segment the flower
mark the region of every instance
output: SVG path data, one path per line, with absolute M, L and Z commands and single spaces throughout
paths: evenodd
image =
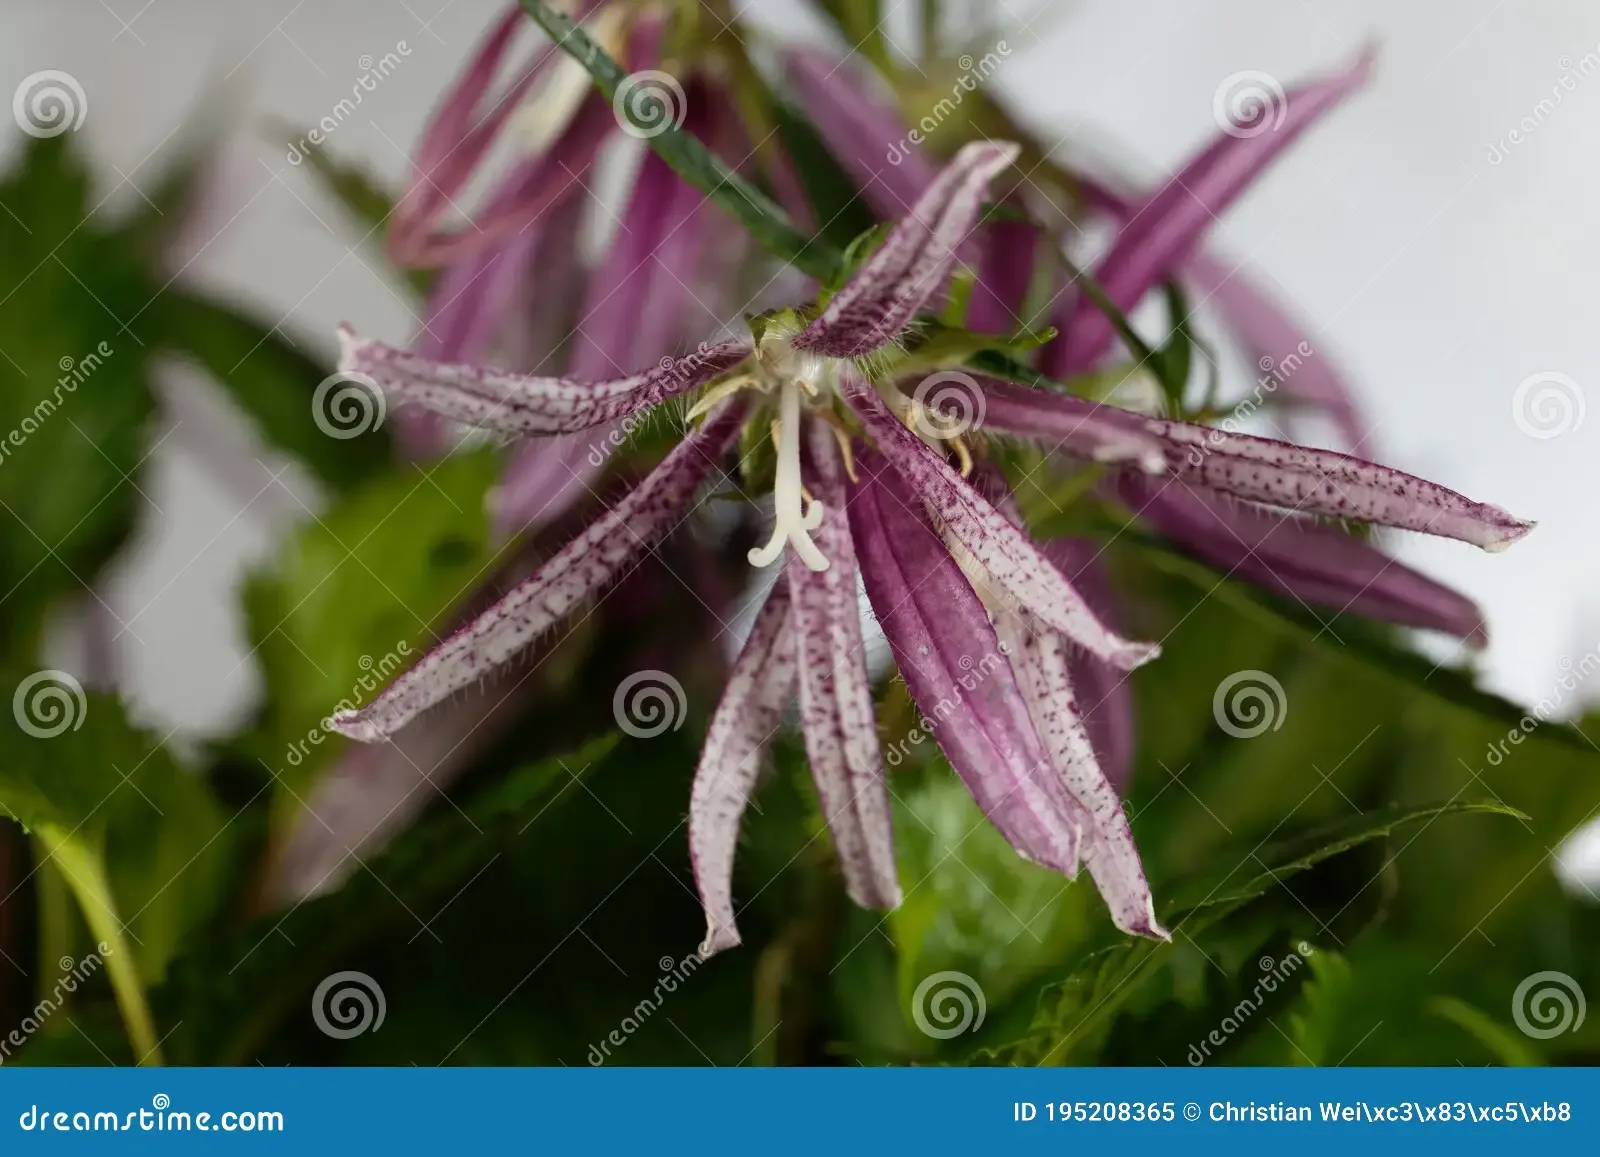
M 562 55 L 556 45 L 546 45 L 502 92 L 489 91 L 525 13 L 512 3 L 491 29 L 423 132 L 407 186 L 388 229 L 390 254 L 401 267 L 440 268 L 429 293 L 417 349 L 439 362 L 493 363 L 524 372 L 558 367 L 577 378 L 594 379 L 635 372 L 718 328 L 717 293 L 700 279 L 716 208 L 646 148 L 616 227 L 617 241 L 587 276 L 576 252 L 588 193 L 584 182 L 606 144 L 619 136 L 618 111 L 605 98 L 549 74 Z M 554 520 L 591 487 L 616 439 L 572 436 L 521 447 L 491 499 L 497 528 L 509 534 Z M 461 193 L 536 82 L 547 82 L 532 106 L 548 144 L 521 154 L 465 228 L 444 229 L 439 221 Z M 649 112 L 682 117 L 682 127 L 722 154 L 742 157 L 744 132 L 733 118 L 732 102 L 712 77 L 696 70 L 680 90 L 664 86 L 647 94 L 662 105 Z M 574 19 L 595 15 L 600 36 L 621 45 L 630 68 L 647 69 L 659 62 L 664 29 L 661 17 L 585 0 L 574 5 Z M 406 443 L 415 453 L 437 452 L 447 439 L 436 415 L 415 409 L 402 415 Z M 532 308 L 533 300 L 565 306 Z
M 701 484 L 717 469 L 747 418 L 775 442 L 772 535 L 749 556 L 756 567 L 785 562 L 714 712 L 690 801 L 690 849 L 708 925 L 704 955 L 737 944 L 731 867 L 740 819 L 754 786 L 760 750 L 797 691 L 806 750 L 849 895 L 865 907 L 898 905 L 888 794 L 863 656 L 855 583 L 858 571 L 911 695 L 985 815 L 1024 857 L 1070 876 L 1086 865 L 1119 928 L 1164 938 L 1121 802 L 1101 767 L 1074 692 L 1073 663 L 1085 654 L 1124 672 L 1155 657 L 1158 647 L 1120 638 L 1021 526 L 1004 493 L 993 502 L 978 488 L 998 478 L 987 463 L 975 469 L 970 448 L 903 386 L 923 308 L 941 294 L 979 219 L 989 184 L 1016 159 L 1017 145 L 987 142 L 965 145 L 843 286 L 817 307 L 752 318 L 750 338 L 722 341 L 638 375 L 605 382 L 533 377 L 433 360 L 345 332 L 341 368 L 370 376 L 394 398 L 472 424 L 525 437 L 561 435 L 619 420 L 705 387 L 691 414 L 704 418 L 641 484 L 490 608 L 434 649 L 366 707 L 334 717 L 336 730 L 373 742 L 504 663 L 620 575 L 680 520 Z M 1221 493 L 1348 518 L 1425 529 L 1492 547 L 1522 534 L 1528 525 L 1412 476 L 1351 457 L 1144 416 L 975 373 L 988 429 L 1057 443 L 1070 454 L 1139 471 L 1165 473 Z M 986 678 L 964 679 L 976 661 Z
M 1311 349 L 1304 330 L 1234 262 L 1199 251 L 1201 236 L 1279 154 L 1367 81 L 1374 55 L 1368 50 L 1344 70 L 1290 89 L 1281 102 L 1284 117 L 1270 132 L 1248 135 L 1221 132 L 1149 197 L 1130 197 L 1076 171 L 1062 174 L 1090 211 L 1111 218 L 1118 230 L 1093 275 L 1115 307 L 1129 312 L 1153 289 L 1178 276 L 1216 312 L 1235 338 L 1268 375 L 1258 383 L 1326 414 L 1352 449 L 1369 444 L 1369 423 L 1329 353 Z M 1101 489 L 1148 521 L 1157 532 L 1211 565 L 1290 599 L 1403 625 L 1438 630 L 1481 646 L 1487 639 L 1483 616 L 1471 600 L 1390 557 L 1374 545 L 1305 516 L 1339 512 L 1258 495 L 1222 500 L 1218 489 L 1201 484 L 1194 471 L 1175 471 L 1160 480 L 1124 469 Z M 818 49 L 796 49 L 785 54 L 787 76 L 804 98 L 820 131 L 877 212 L 893 215 L 932 180 L 933 166 L 914 146 L 900 146 L 887 164 L 884 148 L 905 136 L 903 119 L 877 87 Z M 1023 223 L 996 220 L 989 226 L 967 325 L 974 330 L 999 333 L 1014 328 L 1022 311 L 1039 242 L 1038 231 Z M 1060 334 L 1040 352 L 1038 368 L 1053 379 L 1090 369 L 1109 350 L 1113 333 L 1104 312 L 1080 293 L 1066 292 L 1053 299 L 1050 310 Z M 1220 432 L 1190 452 L 1208 458 L 1231 436 Z M 1062 429 L 1072 429 L 1081 417 L 1068 415 L 1052 421 Z

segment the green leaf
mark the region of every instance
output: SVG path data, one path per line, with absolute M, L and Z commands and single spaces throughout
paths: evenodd
M 1478 812 L 1517 816 L 1513 810 L 1491 802 L 1453 802 L 1422 807 L 1380 809 L 1333 823 L 1282 845 L 1248 855 L 1228 869 L 1190 886 L 1161 915 L 1177 944 L 1189 943 L 1208 929 L 1297 874 L 1370 841 L 1384 838 L 1401 826 L 1449 815 Z M 1156 970 L 1172 962 L 1175 943 L 1160 943 L 1140 938 L 1123 938 L 1113 946 L 1090 956 L 1041 993 L 1029 1033 L 1014 1043 L 982 1051 L 974 1059 L 976 1063 L 1023 1064 L 1065 1064 L 1081 1058 L 1081 1051 L 1102 1039 L 1113 1018 Z M 1245 876 L 1239 869 L 1258 862 L 1265 870 Z
M 840 255 L 832 245 L 820 238 L 807 238 L 766 194 L 732 170 L 691 134 L 675 126 L 648 125 L 647 142 L 677 174 L 716 203 L 755 238 L 769 252 L 825 283 L 837 269 Z M 521 6 L 557 44 L 583 66 L 607 100 L 615 100 L 617 89 L 626 79 L 625 71 L 577 25 L 539 0 L 520 0 Z
M 290 155 L 292 164 L 309 163 L 309 170 L 324 188 L 347 212 L 355 225 L 363 230 L 361 240 L 382 247 L 386 229 L 396 203 L 394 195 L 382 187 L 367 170 L 355 164 L 339 160 L 323 146 L 310 143 L 306 134 L 281 121 L 274 124 L 275 139 L 295 150 Z M 419 295 L 426 293 L 434 274 L 428 270 L 405 270 L 404 275 Z M 292 160 L 296 152 L 304 161 Z
M 431 921 L 465 884 L 526 835 L 532 822 L 583 791 L 582 782 L 591 767 L 604 761 L 617 743 L 614 736 L 594 741 L 576 752 L 522 766 L 460 806 L 440 807 L 399 837 L 336 891 L 262 917 L 230 935 L 194 943 L 190 956 L 174 965 L 172 982 L 158 995 L 158 1003 L 181 1028 L 174 1033 L 171 1052 L 185 1063 L 240 1064 L 254 1059 L 291 1008 L 300 1009 L 318 982 L 359 946 L 387 928 Z
M 374 477 L 299 530 L 272 566 L 250 579 L 244 595 L 251 636 L 270 692 L 265 714 L 246 745 L 251 754 L 298 792 L 346 741 L 323 731 L 322 722 L 340 706 L 364 703 L 437 638 L 447 615 L 466 601 L 486 578 L 495 559 L 485 497 L 501 471 L 498 455 L 485 449 L 452 456 L 427 468 L 403 468 Z
M 217 905 L 216 884 L 229 851 L 222 812 L 201 781 L 180 769 L 156 737 L 130 726 L 116 698 L 84 692 L 69 676 L 53 671 L 30 673 L 13 669 L 0 672 L 0 687 L 16 709 L 0 717 L 0 809 L 34 834 L 73 894 L 108 969 L 137 1057 L 158 1060 L 157 1035 L 144 996 L 144 983 L 158 981 L 181 940 Z
M 147 381 L 152 328 L 141 314 L 155 289 L 141 253 L 112 233 L 96 209 L 87 171 L 70 146 L 70 135 L 27 142 L 0 183 L 0 595 L 6 600 L 0 641 L 30 652 L 45 614 L 62 597 L 81 593 L 129 535 L 139 500 L 145 440 L 155 407 Z
M 163 343 L 203 365 L 259 427 L 264 437 L 307 465 L 327 485 L 340 492 L 372 476 L 390 460 L 391 452 L 388 431 L 379 426 L 353 438 L 334 438 L 318 424 L 317 386 L 331 375 L 333 369 L 304 353 L 275 327 L 269 327 L 232 308 L 185 291 L 168 290 L 152 304 L 149 316 Z M 321 412 L 327 414 L 328 402 L 321 400 Z
M 784 102 L 776 102 L 778 128 L 787 155 L 793 163 L 816 221 L 821 223 L 821 237 L 836 248 L 845 249 L 856 238 L 874 227 L 875 221 L 873 212 L 813 126 L 802 114 Z
M 1222 601 L 1251 621 L 1277 634 L 1309 645 L 1343 665 L 1388 682 L 1397 682 L 1429 698 L 1454 706 L 1509 729 L 1516 729 L 1529 714 L 1529 710 L 1476 686 L 1469 674 L 1441 665 L 1397 643 L 1392 632 L 1355 618 L 1333 617 L 1331 624 L 1288 602 L 1226 576 L 1132 527 L 1119 532 L 1119 542 L 1135 547 L 1160 569 L 1184 579 L 1212 598 Z M 1543 723 L 1532 737 L 1535 742 L 1551 742 L 1592 755 L 1600 755 L 1600 750 L 1582 731 L 1568 724 Z M 1331 625 L 1338 631 L 1337 637 L 1327 628 Z

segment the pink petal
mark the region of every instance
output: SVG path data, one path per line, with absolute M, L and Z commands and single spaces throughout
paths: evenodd
M 981 333 L 1010 334 L 1022 327 L 1026 320 L 1021 314 L 1034 272 L 1037 232 L 1031 222 L 1004 220 L 992 222 L 984 228 L 981 245 L 982 256 L 966 320 L 966 328 Z
M 640 485 L 495 604 L 429 652 L 376 699 L 359 710 L 339 713 L 330 721 L 335 730 L 366 743 L 391 735 L 410 719 L 508 661 L 585 600 L 612 583 L 683 517 L 683 510 L 733 440 L 740 425 L 743 410 L 736 399 L 719 407 L 700 429 L 689 434 Z
M 764 746 L 778 728 L 795 688 L 798 655 L 787 586 L 781 581 L 773 587 L 730 674 L 723 696 L 711 721 L 692 788 L 689 818 L 690 853 L 697 887 L 707 919 L 707 935 L 699 950 L 703 959 L 742 942 L 735 923 L 732 893 L 732 876 L 740 822 L 754 789 Z
M 408 350 L 356 336 L 342 327 L 340 370 L 369 378 L 400 403 L 413 403 L 473 427 L 524 436 L 573 432 L 616 420 L 693 389 L 743 361 L 751 352 L 748 340 L 729 340 L 678 359 L 667 359 L 647 372 L 618 380 L 595 382 L 517 374 L 469 364 L 436 362 Z
M 1115 493 L 1160 532 L 1213 566 L 1247 581 L 1307 603 L 1380 620 L 1443 631 L 1482 645 L 1486 640 L 1483 612 L 1469 599 L 1398 562 L 1367 543 L 1338 529 L 1242 502 L 1230 502 L 1175 480 L 1156 480 L 1129 475 L 1116 478 Z
M 829 302 L 822 312 L 794 341 L 795 347 L 827 356 L 845 358 L 860 356 L 894 342 L 907 328 L 925 303 L 942 291 L 956 259 L 956 252 L 976 228 L 990 180 L 1014 161 L 1020 149 L 1015 144 L 984 142 L 966 144 L 851 280 Z
M 884 220 L 904 215 L 936 178 L 939 172 L 907 138 L 907 125 L 874 76 L 861 74 L 850 63 L 815 48 L 797 48 L 781 53 L 785 73 L 810 121 L 875 213 Z
M 1047 449 L 1064 451 L 1074 456 L 1105 463 L 1134 462 L 1150 472 L 1166 469 L 1161 440 L 1130 423 L 1128 411 L 1101 405 L 1068 394 L 1033 388 L 995 378 L 976 375 L 984 396 L 977 424 L 991 430 L 1019 435 L 1042 443 Z
M 1083 720 L 1105 776 L 1119 794 L 1125 794 L 1132 770 L 1136 747 L 1135 704 L 1129 675 L 1083 652 L 1071 652 L 1068 660 L 1070 681 L 1076 687 Z M 1109 576 L 1100 556 L 1103 548 L 1098 543 L 1082 539 L 1058 539 L 1041 543 L 1041 549 L 1104 622 L 1117 621 Z
M 1085 826 L 1084 860 L 1118 927 L 1131 934 L 1170 940 L 1155 918 L 1152 897 L 1121 801 L 1099 766 L 1091 740 L 1083 724 L 1070 677 L 1068 645 L 1057 632 L 1036 627 L 1021 631 L 1022 651 L 1015 659 L 1031 713 L 1067 793 L 1088 815 L 1090 822 Z
M 1351 447 L 1366 447 L 1370 453 L 1370 423 L 1354 391 L 1329 353 L 1318 348 L 1308 355 L 1300 350 L 1312 348 L 1309 332 L 1241 267 L 1199 251 L 1185 264 L 1183 277 L 1200 299 L 1195 305 L 1211 305 L 1263 375 L 1283 378 L 1275 385 L 1283 394 L 1315 406 L 1327 412 Z M 1079 187 L 1089 205 L 1125 222 L 1141 211 L 1135 203 L 1089 177 L 1078 176 Z
M 849 525 L 843 467 L 830 428 L 815 420 L 807 428 L 807 485 L 826 513 L 811 537 L 831 564 L 824 571 L 813 571 L 791 550 L 786 569 L 799 648 L 800 705 L 805 745 L 823 810 L 851 898 L 862 907 L 893 909 L 902 899 L 895 868 L 891 816 L 876 728 L 874 707 L 866 670 L 856 589 L 857 570 Z
M 1305 514 L 1375 523 L 1456 539 L 1496 552 L 1524 536 L 1535 524 L 1515 518 L 1498 507 L 1473 501 L 1444 487 L 1403 472 L 1344 454 L 1182 422 L 1143 419 L 1143 428 L 1167 443 L 1167 466 L 1175 478 L 1223 493 Z
M 1177 173 L 1121 230 L 1111 249 L 1095 271 L 1095 278 L 1118 308 L 1128 312 L 1154 287 L 1186 260 L 1208 228 L 1288 145 L 1365 81 L 1373 63 L 1368 53 L 1349 68 L 1331 77 L 1292 90 L 1274 112 L 1283 112 L 1283 122 L 1253 135 L 1224 134 Z M 1094 303 L 1080 296 L 1062 327 L 1062 335 L 1043 352 L 1040 368 L 1052 378 L 1088 370 L 1108 348 L 1115 333 L 1110 321 Z
M 1079 595 L 1024 534 L 975 491 L 942 457 L 932 451 L 894 417 L 873 388 L 849 369 L 841 377 L 841 391 L 885 456 L 937 515 L 947 529 L 1011 598 L 1094 654 L 1126 670 L 1154 658 L 1160 648 L 1123 639 L 1103 624 Z
M 1078 867 L 1079 823 L 1070 813 L 1028 713 L 1013 670 L 982 602 L 928 519 L 916 494 L 882 456 L 867 448 L 857 452 L 858 483 L 851 489 L 850 518 L 866 591 L 909 691 L 922 714 L 921 728 L 905 742 L 936 741 L 984 814 L 1022 856 L 1070 876 Z M 908 753 L 898 747 L 890 750 L 890 763 L 898 763 Z

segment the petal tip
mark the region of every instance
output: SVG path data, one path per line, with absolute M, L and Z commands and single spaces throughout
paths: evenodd
M 386 738 L 385 732 L 373 722 L 362 718 L 360 711 L 347 711 L 337 713 L 325 721 L 326 728 L 349 738 L 365 743 L 375 742 Z
M 1524 537 L 1537 526 L 1537 521 L 1517 519 L 1499 508 L 1491 508 L 1493 513 L 1499 517 L 1490 537 L 1480 544 L 1482 549 L 1489 553 L 1500 553 Z
M 734 924 L 718 925 L 708 921 L 707 932 L 705 938 L 697 950 L 697 955 L 702 962 L 707 961 L 721 952 L 740 946 L 743 940 Z

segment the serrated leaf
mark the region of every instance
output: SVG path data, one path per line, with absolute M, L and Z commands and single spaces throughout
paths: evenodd
M 334 370 L 305 353 L 275 327 L 268 327 L 234 308 L 176 289 L 165 292 L 151 306 L 149 314 L 163 344 L 200 362 L 258 426 L 266 439 L 307 465 L 319 479 L 336 491 L 346 490 L 380 470 L 391 458 L 389 432 L 381 426 L 352 438 L 333 438 L 317 423 L 316 389 Z
M 1191 941 L 1211 926 L 1301 872 L 1370 841 L 1383 838 L 1400 826 L 1453 814 L 1488 813 L 1517 816 L 1513 810 L 1491 802 L 1453 802 L 1417 808 L 1388 807 L 1334 823 L 1273 848 L 1254 853 L 1211 879 L 1190 885 L 1175 902 L 1163 906 L 1162 921 L 1178 939 Z M 1080 1049 L 1101 1039 L 1111 1021 L 1149 973 L 1171 961 L 1174 944 L 1127 937 L 1111 947 L 1090 956 L 1041 993 L 1029 1034 L 1009 1045 L 983 1050 L 973 1058 L 975 1064 L 1065 1064 L 1081 1058 Z M 1255 860 L 1266 870 L 1246 876 L 1239 869 Z
M 277 1028 L 278 1022 L 353 950 L 388 926 L 434 919 L 453 893 L 524 835 L 532 821 L 584 789 L 579 785 L 591 767 L 604 761 L 617 743 L 614 736 L 598 739 L 576 752 L 521 767 L 462 805 L 440 808 L 400 836 L 349 878 L 338 891 L 303 902 L 286 912 L 269 913 L 225 938 L 194 944 L 190 956 L 174 965 L 172 981 L 158 996 L 158 1004 L 181 1028 L 174 1034 L 170 1051 L 186 1063 L 247 1064 Z

